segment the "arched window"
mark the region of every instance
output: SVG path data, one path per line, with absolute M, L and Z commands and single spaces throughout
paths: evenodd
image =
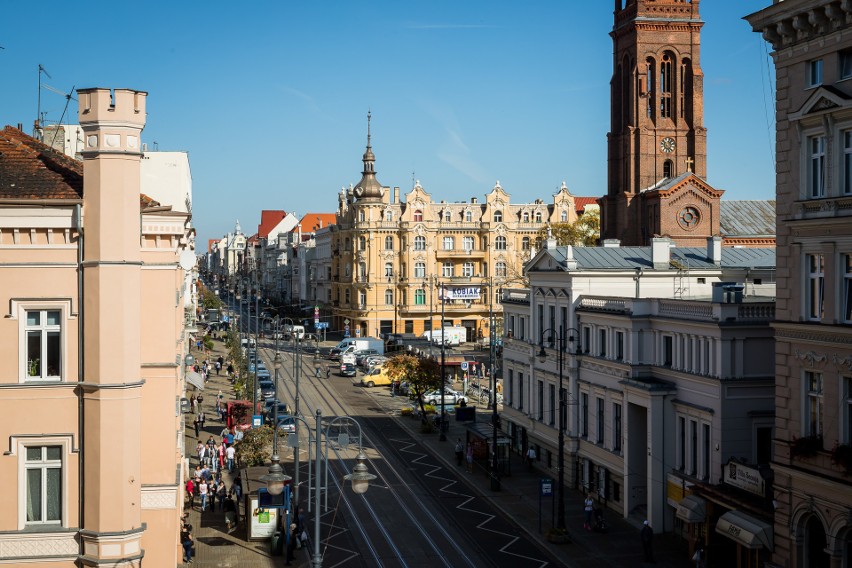
M 414 278 L 425 278 L 426 274 L 426 264 L 423 262 L 416 262 L 415 265 Z
M 351 263 L 346 263 L 345 268 L 345 276 L 347 277 L 351 276 L 352 267 Z
M 394 216 L 393 211 L 389 210 L 388 209 L 385 213 L 385 220 L 391 222 L 389 221 L 393 221 Z
M 526 236 L 522 238 L 522 250 L 526 251 L 530 250 L 530 237 Z
M 467 222 L 471 222 L 472 220 L 472 211 L 468 210 L 465 213 L 465 221 Z
M 394 304 L 393 289 L 389 289 L 385 291 L 385 305 L 392 305 Z
M 360 222 L 364 222 L 365 220 L 365 212 L 362 208 L 362 210 L 359 210 L 359 220 Z
M 502 222 L 503 218 L 503 215 L 501 210 L 496 210 L 493 215 L 493 218 L 494 222 Z
M 505 262 L 497 262 L 495 266 L 495 277 L 506 277 L 507 273 L 507 266 Z
M 537 223 L 541 223 L 542 221 L 542 215 L 541 211 L 536 211 L 535 214 L 535 222 Z
M 423 215 L 421 210 L 415 210 L 413 216 L 414 223 L 415 222 L 422 222 L 423 220 Z
M 415 305 L 426 305 L 426 294 L 425 290 L 421 289 L 415 289 Z
M 529 223 L 530 221 L 530 216 L 529 212 L 524 211 L 522 215 L 522 222 L 525 223 Z
M 463 239 L 463 250 L 470 251 L 474 250 L 475 246 L 475 241 L 474 237 L 470 236 L 464 236 Z
M 426 240 L 425 236 L 415 236 L 414 241 L 414 249 L 417 250 L 426 250 Z
M 349 237 L 346 237 L 344 243 L 344 249 L 345 251 L 349 251 L 350 249 L 350 241 Z
M 673 177 L 673 164 L 672 160 L 665 160 L 663 166 L 663 175 L 665 178 L 669 178 Z
M 443 216 L 444 222 L 451 222 L 451 212 L 449 209 L 445 209 L 443 213 Z
M 362 279 L 366 279 L 367 275 L 367 272 L 366 263 L 362 262 L 360 263 L 359 264 L 359 277 Z
M 495 249 L 498 250 L 506 250 L 506 237 L 502 236 L 499 236 L 495 238 Z
M 673 59 L 670 53 L 666 52 L 663 56 L 660 67 L 660 118 L 671 118 L 672 112 L 672 99 L 674 78 L 673 71 Z
M 359 237 L 359 250 L 364 251 L 366 250 L 366 239 L 364 236 L 360 236 L 362 237 Z
M 393 250 L 394 246 L 393 245 L 393 237 L 391 236 L 387 236 L 385 237 L 384 246 L 385 250 Z
M 393 264 L 390 262 L 386 262 L 384 266 L 385 266 L 385 277 L 391 278 L 393 275 Z
M 654 119 L 655 117 L 654 111 L 655 105 L 654 101 L 656 100 L 655 69 L 655 63 L 653 59 L 649 57 L 646 61 L 646 67 L 645 83 L 647 90 L 647 114 L 648 118 Z
M 568 215 L 567 211 L 563 210 L 561 213 L 561 222 L 567 222 L 568 220 Z

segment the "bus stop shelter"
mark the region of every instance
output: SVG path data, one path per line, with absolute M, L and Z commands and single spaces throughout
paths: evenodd
M 477 422 L 467 426 L 466 437 L 466 442 L 472 445 L 473 449 L 474 464 L 483 467 L 486 471 L 490 471 L 490 458 L 493 445 L 494 429 L 491 423 Z M 497 433 L 497 456 L 496 465 L 498 476 L 511 476 L 510 438 L 498 428 Z

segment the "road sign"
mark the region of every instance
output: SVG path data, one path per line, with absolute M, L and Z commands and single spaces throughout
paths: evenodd
M 553 495 L 553 479 L 549 478 L 541 478 L 540 481 L 540 495 L 543 497 L 547 497 Z
M 361 333 L 361 330 L 359 326 L 355 331 L 356 337 L 360 337 Z
M 350 327 L 348 324 L 344 326 L 344 330 L 347 331 L 351 330 L 350 329 Z
M 328 329 L 329 325 L 329 323 L 327 322 L 318 322 L 314 325 L 316 325 L 316 329 Z
M 467 371 L 469 366 L 468 362 L 464 361 L 466 362 L 462 362 L 460 366 L 462 371 Z
M 348 328 L 349 323 L 350 325 L 350 320 L 345 318 L 344 323 L 347 327 Z

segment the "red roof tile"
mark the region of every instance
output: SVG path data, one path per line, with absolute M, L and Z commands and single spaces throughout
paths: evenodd
M 261 222 L 258 227 L 258 237 L 266 239 L 268 236 L 270 231 L 288 215 L 284 210 L 262 210 L 261 215 Z
M 298 224 L 294 227 L 293 232 L 299 232 L 300 228 L 302 233 L 309 233 L 314 232 L 320 229 L 336 223 L 336 214 L 332 213 L 307 213 L 302 218 Z
M 575 209 L 578 214 L 582 214 L 584 212 L 586 205 L 596 205 L 598 201 L 599 197 L 575 197 Z
M 81 199 L 83 194 L 83 167 L 82 163 L 54 150 L 36 139 L 11 126 L 6 126 L 0 133 L 0 198 L 39 199 Z

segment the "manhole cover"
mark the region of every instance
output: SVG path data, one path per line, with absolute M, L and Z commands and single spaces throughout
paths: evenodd
M 222 537 L 199 537 L 197 540 L 200 542 L 209 546 L 224 546 L 229 545 L 234 543 Z

